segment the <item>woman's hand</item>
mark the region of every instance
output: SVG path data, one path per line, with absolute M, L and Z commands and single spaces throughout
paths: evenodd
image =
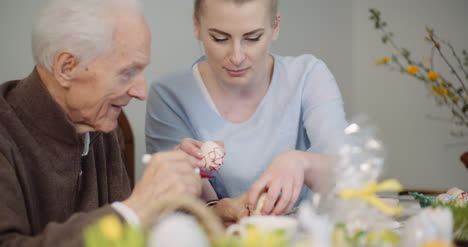
M 248 192 L 248 202 L 249 208 L 254 209 L 261 193 L 267 192 L 266 201 L 262 210 L 262 214 L 270 214 L 279 215 L 284 214 L 291 210 L 298 199 L 303 183 L 312 189 L 322 189 L 326 187 L 335 163 L 337 161 L 336 156 L 324 154 L 312 153 L 301 151 L 293 150 L 282 153 L 273 160 L 268 168 L 264 173 L 252 186 Z
M 184 138 L 178 145 L 174 147 L 174 150 L 181 150 L 190 155 L 200 160 L 203 159 L 203 154 L 201 150 L 201 146 L 203 145 L 203 142 L 190 138 Z M 224 148 L 224 143 L 221 141 L 215 141 L 215 143 L 216 143 Z
M 237 222 L 242 218 L 249 215 L 249 211 L 247 207 L 247 196 L 245 193 L 235 198 L 226 198 L 222 199 L 216 204 L 212 207 L 213 212 L 221 218 L 225 227 Z
M 285 152 L 276 157 L 264 173 L 253 185 L 248 192 L 248 204 L 251 209 L 255 208 L 258 198 L 262 192 L 267 192 L 266 201 L 262 210 L 262 214 L 266 214 L 281 215 L 286 213 L 291 210 L 298 198 L 304 183 L 305 165 L 304 163 L 303 152 L 294 150 Z

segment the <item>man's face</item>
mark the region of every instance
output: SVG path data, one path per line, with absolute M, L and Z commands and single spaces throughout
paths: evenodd
M 116 18 L 116 23 L 113 37 L 114 43 L 112 53 L 99 57 L 88 65 L 79 67 L 78 75 L 72 83 L 65 97 L 65 103 L 68 115 L 70 119 L 79 130 L 109 132 L 117 127 L 117 120 L 122 108 L 128 104 L 132 98 L 136 98 L 140 100 L 145 100 L 147 96 L 146 81 L 144 77 L 143 71 L 150 61 L 150 50 L 151 36 L 147 25 L 143 17 L 136 18 L 134 15 L 123 14 Z

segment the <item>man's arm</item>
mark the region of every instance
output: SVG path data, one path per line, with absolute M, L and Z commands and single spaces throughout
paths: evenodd
M 64 222 L 60 223 L 54 222 L 49 222 L 42 232 L 34 232 L 34 224 L 38 224 L 34 218 L 39 214 L 44 213 L 28 204 L 29 202 L 24 198 L 23 191 L 13 165 L 0 153 L 0 230 L 0 247 L 20 247 L 25 246 L 29 247 L 52 246 L 58 247 L 63 246 L 82 246 L 83 230 L 86 226 L 92 223 L 102 216 L 109 214 L 117 214 L 115 210 L 109 205 L 87 213 L 78 213 L 74 214 Z

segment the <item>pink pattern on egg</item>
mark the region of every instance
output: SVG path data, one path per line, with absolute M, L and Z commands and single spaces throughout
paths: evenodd
M 213 170 L 217 170 L 224 162 L 224 156 L 225 156 L 224 152 L 221 148 L 217 147 L 214 147 L 212 151 L 208 152 L 207 157 L 208 155 L 208 158 L 214 166 L 210 166 L 207 168 L 213 171 Z

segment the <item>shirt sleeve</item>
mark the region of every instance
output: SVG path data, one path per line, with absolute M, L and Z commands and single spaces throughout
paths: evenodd
M 347 124 L 343 107 L 343 101 L 339 89 L 333 76 L 327 67 L 322 61 L 318 60 L 318 62 L 311 64 L 306 72 L 302 98 L 303 116 L 304 125 L 311 145 L 307 151 L 311 152 L 333 154 L 338 152 L 345 139 L 344 130 Z
M 133 226 L 139 226 L 140 224 L 140 220 L 136 213 L 130 208 L 123 203 L 121 202 L 115 202 L 110 205 L 125 219 L 125 221 L 128 223 Z
M 85 213 L 75 213 L 63 222 L 49 222 L 45 227 L 43 231 L 39 233 L 32 232 L 34 222 L 29 220 L 30 214 L 27 212 L 38 210 L 34 208 L 29 208 L 22 193 L 22 189 L 15 173 L 15 169 L 2 153 L 0 153 L 0 193 L 1 197 L 0 204 L 0 246 L 5 247 L 47 247 L 52 246 L 56 247 L 69 246 L 74 247 L 83 246 L 83 231 L 85 227 L 93 223 L 98 219 L 105 215 L 112 214 L 119 216 L 111 206 L 107 206 Z
M 151 153 L 173 149 L 183 138 L 194 138 L 188 123 L 188 117 L 185 116 L 181 106 L 180 99 L 176 99 L 172 92 L 165 88 L 159 87 L 156 83 L 151 86 L 149 92 L 146 113 L 146 124 L 145 129 L 147 153 Z

